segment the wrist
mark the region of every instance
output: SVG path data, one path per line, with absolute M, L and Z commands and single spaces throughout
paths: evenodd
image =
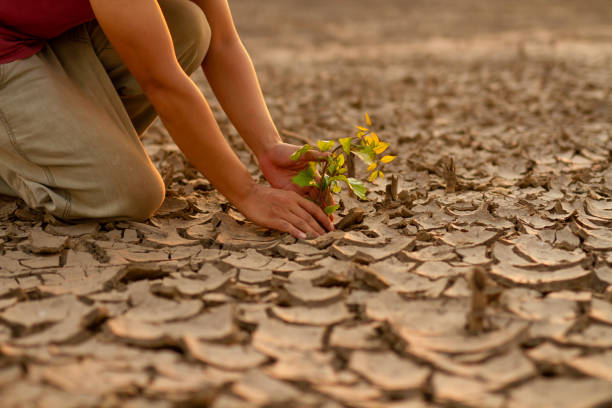
M 283 142 L 279 134 L 275 132 L 266 136 L 259 138 L 258 143 L 251 147 L 254 154 L 257 158 L 259 160 L 267 155 L 277 146 Z
M 247 200 L 256 193 L 258 185 L 251 177 L 246 182 L 240 183 L 239 188 L 232 192 L 224 195 L 234 206 L 240 209 Z

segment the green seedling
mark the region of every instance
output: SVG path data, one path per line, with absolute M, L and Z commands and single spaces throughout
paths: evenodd
M 316 147 L 306 144 L 290 156 L 292 160 L 297 161 L 307 152 L 313 149 L 329 153 L 322 161 L 310 161 L 304 170 L 292 178 L 293 183 L 301 187 L 315 187 L 319 192 L 315 201 L 329 215 L 333 213 L 338 209 L 339 205 L 328 205 L 327 197 L 341 192 L 343 186 L 347 187 L 360 199 L 365 200 L 367 191 L 363 182 L 355 178 L 347 176 L 348 169 L 346 165 L 348 160 L 352 155 L 358 158 L 367 165 L 368 181 L 372 182 L 384 176 L 383 170 L 385 165 L 394 160 L 397 156 L 383 155 L 390 145 L 380 140 L 373 129 L 370 117 L 366 112 L 365 116 L 366 126 L 357 126 L 357 135 L 350 137 L 340 138 L 336 140 L 318 140 Z

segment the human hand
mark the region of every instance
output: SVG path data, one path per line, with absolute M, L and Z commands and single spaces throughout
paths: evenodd
M 250 220 L 259 225 L 268 227 L 289 233 L 299 239 L 318 236 L 334 229 L 332 222 L 317 205 L 293 191 L 284 191 L 276 188 L 254 184 L 245 196 L 238 202 L 234 202 L 239 211 Z
M 313 187 L 300 187 L 292 182 L 292 178 L 305 168 L 310 161 L 324 160 L 329 153 L 314 151 L 309 151 L 303 155 L 299 160 L 295 161 L 290 158 L 293 153 L 301 147 L 285 143 L 277 143 L 268 149 L 258 157 L 259 165 L 262 172 L 272 187 L 295 192 L 303 196 L 307 196 L 316 201 L 318 200 L 319 190 Z M 331 195 L 323 198 L 322 207 L 335 204 Z

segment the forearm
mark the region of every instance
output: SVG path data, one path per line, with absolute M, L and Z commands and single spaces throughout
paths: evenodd
M 250 58 L 240 40 L 236 40 L 212 46 L 202 66 L 204 72 L 219 102 L 241 136 L 258 157 L 271 146 L 282 141 L 266 106 L 257 77 Z
M 241 201 L 254 183 L 252 178 L 244 165 L 238 158 L 228 144 L 221 132 L 207 103 L 193 82 L 185 76 L 177 79 L 170 88 L 152 86 L 145 90 L 148 97 L 158 112 L 166 128 L 177 145 L 183 152 L 191 163 L 225 196 L 234 204 Z

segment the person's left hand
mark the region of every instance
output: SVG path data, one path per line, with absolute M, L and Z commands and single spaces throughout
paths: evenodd
M 325 158 L 329 154 L 312 150 L 304 154 L 299 160 L 295 161 L 290 158 L 293 153 L 301 147 L 285 143 L 278 143 L 271 147 L 258 157 L 259 165 L 262 172 L 272 187 L 290 191 L 294 191 L 304 196 L 307 196 L 316 201 L 318 197 L 319 190 L 314 187 L 300 187 L 292 182 L 292 178 L 305 168 L 310 161 L 317 161 Z M 326 204 L 330 206 L 333 202 L 331 197 L 325 197 Z

